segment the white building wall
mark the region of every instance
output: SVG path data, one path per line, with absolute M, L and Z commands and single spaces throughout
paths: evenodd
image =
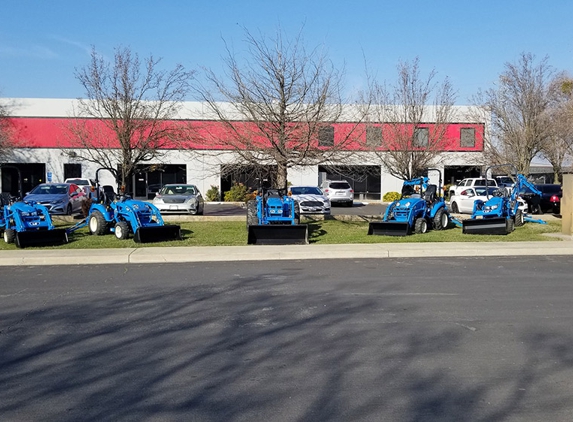
M 318 186 L 318 165 L 313 165 L 311 166 L 299 166 L 289 169 L 287 179 L 292 185 L 297 186 Z

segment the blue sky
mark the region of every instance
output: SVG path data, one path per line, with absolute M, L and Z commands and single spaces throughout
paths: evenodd
M 347 90 L 359 89 L 364 83 L 364 58 L 379 80 L 395 81 L 397 63 L 419 57 L 423 73 L 434 69 L 440 78 L 448 76 L 458 93 L 458 104 L 467 104 L 470 97 L 479 90 L 492 87 L 506 62 L 515 62 L 523 51 L 532 53 L 539 59 L 548 56 L 550 64 L 557 69 L 573 73 L 573 1 L 569 0 L 484 0 L 480 1 L 382 0 L 329 1 L 319 0 L 264 1 L 128 0 L 0 0 L 2 23 L 0 27 L 0 97 L 78 98 L 85 94 L 74 76 L 74 70 L 88 64 L 91 45 L 107 57 L 112 57 L 115 46 L 127 46 L 144 58 L 151 54 L 162 59 L 166 69 L 179 62 L 190 69 L 211 68 L 218 72 L 222 69 L 225 39 L 240 54 L 242 50 L 243 28 L 273 36 L 279 25 L 287 35 L 295 35 L 304 25 L 303 34 L 308 47 L 324 46 L 335 65 L 345 67 Z

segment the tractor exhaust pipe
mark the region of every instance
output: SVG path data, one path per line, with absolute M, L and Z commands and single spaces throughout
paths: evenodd
M 510 233 L 509 223 L 509 219 L 505 218 L 488 218 L 484 219 L 471 219 L 463 220 L 462 225 L 462 232 L 466 234 L 501 235 L 505 235 Z
M 408 223 L 396 222 L 370 222 L 368 230 L 368 235 L 373 235 L 396 236 L 406 236 L 410 234 L 410 226 Z
M 137 243 L 145 243 L 178 240 L 182 240 L 181 234 L 181 230 L 179 225 L 162 225 L 164 226 L 146 227 L 139 227 L 136 231 L 134 235 L 134 241 Z
M 248 244 L 259 245 L 278 245 L 301 244 L 308 244 L 308 225 L 291 225 L 267 224 L 265 225 L 249 225 L 248 230 Z
M 54 246 L 68 243 L 68 235 L 66 229 L 53 229 L 51 230 L 44 230 L 28 231 L 16 232 L 15 237 L 15 243 L 18 248 L 22 248 L 34 246 Z

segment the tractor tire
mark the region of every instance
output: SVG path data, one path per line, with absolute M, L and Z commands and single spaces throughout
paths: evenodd
M 247 229 L 248 231 L 249 226 L 256 225 L 260 224 L 259 223 L 259 219 L 257 213 L 257 203 L 255 200 L 251 200 L 247 202 L 247 220 L 246 218 Z
M 458 214 L 459 212 L 459 208 L 456 202 L 452 202 L 450 206 L 451 206 L 452 212 L 453 213 Z
M 515 227 L 520 227 L 524 225 L 525 223 L 524 215 L 522 210 L 521 209 L 517 209 L 514 219 L 515 225 Z
M 295 210 L 294 223 L 296 225 L 300 225 L 300 207 L 298 203 L 295 203 L 295 207 L 294 205 Z
M 433 220 L 433 228 L 436 230 L 443 230 L 447 228 L 449 224 L 449 216 L 446 212 L 445 209 L 441 208 L 436 213 Z
M 423 234 L 427 232 L 428 228 L 428 224 L 426 219 L 422 217 L 421 218 L 417 218 L 415 222 L 415 230 L 414 230 L 416 234 Z
M 100 236 L 98 235 L 103 235 L 107 233 L 108 226 L 107 222 L 103 216 L 100 211 L 93 211 L 89 217 L 88 226 L 90 234 Z
M 128 239 L 130 230 L 129 225 L 127 222 L 123 221 L 116 223 L 114 233 L 117 239 L 124 240 Z
M 4 237 L 4 241 L 8 244 L 14 243 L 15 237 L 16 239 L 16 234 L 15 230 L 11 229 L 5 229 L 3 237 Z
M 515 223 L 513 218 L 509 218 L 507 221 L 507 232 L 508 234 L 513 232 L 515 228 Z

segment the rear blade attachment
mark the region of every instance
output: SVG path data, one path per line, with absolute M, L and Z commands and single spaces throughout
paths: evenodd
M 277 245 L 300 244 L 308 244 L 308 227 L 306 224 L 302 225 L 289 225 L 268 224 L 264 225 L 250 225 L 248 229 L 248 244 L 259 245 Z

